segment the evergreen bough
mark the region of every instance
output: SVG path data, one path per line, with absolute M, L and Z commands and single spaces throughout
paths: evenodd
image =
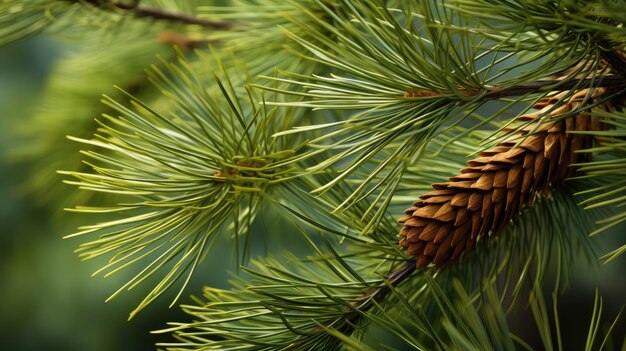
M 78 250 L 81 258 L 107 257 L 106 274 L 135 269 L 136 275 L 111 296 L 141 284 L 151 284 L 150 292 L 130 314 L 135 315 L 169 289 L 178 289 L 174 304 L 206 256 L 224 247 L 215 246 L 216 238 L 227 237 L 242 270 L 227 290 L 206 287 L 194 305 L 182 306 L 193 321 L 173 324 L 159 333 L 173 333 L 178 342 L 158 345 L 165 350 L 452 350 L 513 350 L 531 347 L 508 328 L 507 315 L 516 308 L 531 307 L 544 349 L 563 349 L 555 296 L 566 287 L 576 265 L 597 263 L 591 236 L 626 221 L 626 113 L 623 106 L 626 89 L 626 4 L 618 0 L 452 0 L 448 1 L 260 0 L 205 1 L 7 0 L 0 2 L 0 44 L 7 44 L 44 31 L 72 38 L 81 48 L 57 66 L 36 118 L 38 129 L 25 131 L 30 147 L 14 150 L 16 157 L 32 161 L 34 172 L 24 186 L 49 206 L 75 205 L 70 211 L 105 217 L 69 236 L 85 240 Z M 252 233 L 281 244 L 281 237 L 297 235 L 308 248 L 306 258 L 286 247 L 257 259 L 248 258 Z M 619 315 L 600 333 L 602 298 L 596 297 L 585 350 L 619 349 L 610 338 Z M 52 191 L 51 172 L 58 169 L 66 182 L 81 188 L 72 198 Z M 554 315 L 547 310 L 543 290 L 553 288 Z M 609 262 L 626 251 L 625 244 L 599 258 Z M 268 219 L 278 216 L 288 225 L 277 227 Z M 75 160 L 82 147 L 83 166 Z M 112 83 L 119 88 L 100 92 Z M 93 104 L 104 93 L 103 104 Z

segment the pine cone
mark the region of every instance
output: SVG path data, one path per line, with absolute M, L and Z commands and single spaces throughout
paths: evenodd
M 419 200 L 403 212 L 407 215 L 398 221 L 405 226 L 401 230 L 400 246 L 408 248 L 408 253 L 416 258 L 417 268 L 423 268 L 432 262 L 438 268 L 447 264 L 451 265 L 463 255 L 467 256 L 481 236 L 485 239 L 495 235 L 526 206 L 531 205 L 537 194 L 547 192 L 549 187 L 572 175 L 574 170 L 570 165 L 580 160 L 576 151 L 589 147 L 592 141 L 590 136 L 567 133 L 573 131 L 599 130 L 601 126 L 599 121 L 582 112 L 560 119 L 563 115 L 580 108 L 581 103 L 587 104 L 606 92 L 601 87 L 592 91 L 588 89 L 577 92 L 565 102 L 568 92 L 542 99 L 534 107 L 540 111 L 520 116 L 517 121 L 528 123 L 524 128 L 490 150 L 480 153 L 480 157 L 468 162 L 469 167 L 463 169 L 459 175 L 450 178 L 448 182 L 433 184 L 433 190 L 421 196 Z

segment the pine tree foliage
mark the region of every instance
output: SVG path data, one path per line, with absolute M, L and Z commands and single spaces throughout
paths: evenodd
M 118 26 L 127 22 L 132 18 L 138 18 L 142 21 L 131 21 L 138 25 L 146 27 L 155 25 L 173 29 L 182 25 L 189 25 L 215 29 L 229 27 L 230 24 L 217 21 L 212 21 L 185 15 L 185 11 L 192 11 L 196 6 L 211 2 L 197 1 L 193 5 L 186 1 L 174 0 L 124 1 L 100 0 L 5 0 L 0 5 L 0 30 L 1 44 L 7 44 L 36 34 L 43 31 L 55 32 L 71 38 L 79 38 L 97 32 L 103 36 L 113 33 L 120 34 Z M 124 33 L 124 35 L 141 33 L 130 31 Z M 169 27 L 160 21 L 169 22 Z
M 141 31 L 142 35 L 134 35 L 113 40 L 99 38 L 95 35 L 85 38 L 71 47 L 73 52 L 57 60 L 50 79 L 46 85 L 46 93 L 37 104 L 37 111 L 28 123 L 22 123 L 16 127 L 24 141 L 24 146 L 12 150 L 12 157 L 16 160 L 28 163 L 34 170 L 24 184 L 25 191 L 32 194 L 43 204 L 56 208 L 61 204 L 75 204 L 77 200 L 84 203 L 87 199 L 59 200 L 67 197 L 66 189 L 60 185 L 59 178 L 49 176 L 59 170 L 77 169 L 80 165 L 82 158 L 78 144 L 66 138 L 67 135 L 85 138 L 92 136 L 95 126 L 94 117 L 108 111 L 100 101 L 101 94 L 118 97 L 122 94 L 111 85 L 111 78 L 120 86 L 138 96 L 151 96 L 151 86 L 142 71 L 152 63 L 157 62 L 156 55 L 167 57 L 175 57 L 176 53 L 169 44 L 157 42 L 159 30 L 146 30 L 145 26 L 126 23 L 119 29 L 126 31 Z M 96 49 L 105 43 L 111 49 L 104 51 Z M 89 196 L 84 193 L 76 196 Z
M 113 259 L 102 269 L 111 273 L 144 258 L 150 263 L 120 290 L 132 287 L 157 271 L 167 262 L 174 261 L 174 265 L 139 307 L 149 303 L 181 276 L 190 275 L 211 245 L 213 233 L 226 226 L 222 231 L 232 233 L 235 241 L 248 230 L 271 187 L 294 171 L 281 163 L 296 152 L 294 141 L 285 138 L 277 139 L 272 137 L 276 130 L 283 128 L 298 114 L 288 110 L 254 105 L 263 98 L 250 90 L 236 89 L 228 76 L 216 79 L 217 91 L 208 92 L 193 79 L 195 75 L 188 62 L 181 59 L 180 65 L 164 64 L 175 78 L 168 78 L 165 72 L 156 68 L 149 74 L 163 94 L 175 100 L 173 111 L 170 115 L 161 114 L 131 97 L 135 111 L 111 100 L 104 101 L 120 114 L 119 119 L 105 114 L 95 140 L 78 140 L 99 149 L 86 154 L 94 161 L 85 161 L 93 169 L 92 173 L 69 172 L 77 181 L 67 181 L 87 190 L 122 194 L 134 199 L 114 207 L 77 207 L 72 211 L 122 213 L 122 218 L 83 227 L 74 236 L 97 232 L 101 238 L 83 245 L 79 250 L 85 259 L 114 252 Z M 139 160 L 144 166 L 132 167 Z M 249 95 L 245 100 L 236 97 Z
M 604 179 L 609 180 L 607 184 L 586 189 L 583 193 L 594 194 L 587 201 L 580 203 L 588 208 L 603 208 L 609 206 L 623 207 L 626 199 L 626 188 L 623 183 L 623 175 L 626 170 L 623 161 L 626 154 L 623 141 L 626 134 L 624 114 L 622 111 L 616 111 L 609 115 L 605 112 L 596 112 L 598 118 L 602 118 L 610 127 L 603 131 L 597 131 L 592 133 L 597 143 L 595 147 L 587 149 L 586 152 L 597 154 L 594 159 L 580 164 L 579 169 L 585 174 L 578 177 L 584 179 Z M 626 221 L 626 213 L 621 211 L 599 221 L 602 226 L 591 234 L 595 234 Z M 613 260 L 626 250 L 624 245 L 602 257 L 607 260 Z
M 131 318 L 170 289 L 176 290 L 175 304 L 207 256 L 223 248 L 214 243 L 225 237 L 243 271 L 233 278 L 230 289 L 204 288 L 203 296 L 182 307 L 192 321 L 174 323 L 157 333 L 171 333 L 177 341 L 158 345 L 167 350 L 498 350 L 532 349 L 509 323 L 510 314 L 529 307 L 545 350 L 564 349 L 557 308 L 557 294 L 567 289 L 578 267 L 613 261 L 626 250 L 626 245 L 598 254 L 595 244 L 601 233 L 626 221 L 625 146 L 626 5 L 616 0 L 536 0 L 371 1 L 337 0 L 130 1 L 6 0 L 0 3 L 0 45 L 46 31 L 78 40 L 79 51 L 59 62 L 35 120 L 42 127 L 30 131 L 31 144 L 17 154 L 37 161 L 27 186 L 39 192 L 52 187 L 48 179 L 55 169 L 77 190 L 72 211 L 80 218 L 95 218 L 72 235 L 84 241 L 77 250 L 81 258 L 107 257 L 108 261 L 97 273 L 132 272 L 130 280 L 110 296 L 145 284 L 149 291 L 131 313 Z M 597 294 L 584 350 L 606 350 L 622 316 L 612 316 L 604 333 L 600 333 L 602 300 Z M 256 259 L 247 259 L 252 234 L 277 242 L 280 249 Z M 296 254 L 280 243 L 285 236 L 302 238 L 306 254 Z M 262 219 L 276 215 L 290 224 L 278 229 Z M 542 291 L 553 290 L 551 313 Z M 71 135 L 65 144 L 58 141 L 65 133 Z M 64 196 L 50 191 L 50 201 Z

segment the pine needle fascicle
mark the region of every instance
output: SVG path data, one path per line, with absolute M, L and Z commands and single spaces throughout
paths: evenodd
M 231 290 L 204 288 L 205 302 L 198 301 L 198 306 L 187 305 L 182 308 L 197 320 L 190 323 L 170 323 L 171 327 L 158 332 L 173 332 L 179 342 L 158 344 L 170 351 L 195 350 L 341 350 L 342 339 L 335 336 L 333 331 L 349 336 L 356 330 L 362 328 L 361 309 L 365 312 L 377 297 L 366 292 L 386 289 L 384 280 L 371 274 L 362 275 L 346 268 L 349 264 L 339 256 L 314 259 L 305 264 L 300 258 L 289 256 L 286 262 L 268 258 L 254 262 L 255 268 L 248 270 L 252 282 L 246 282 L 241 279 L 232 282 L 234 286 Z
M 248 233 L 268 189 L 282 178 L 289 177 L 292 168 L 275 165 L 294 153 L 296 139 L 271 137 L 273 133 L 299 115 L 292 110 L 269 109 L 255 105 L 263 98 L 248 88 L 242 87 L 241 78 L 232 80 L 227 73 L 216 71 L 211 90 L 197 78 L 191 65 L 181 57 L 179 64 L 162 63 L 166 71 L 155 66 L 150 74 L 153 82 L 175 106 L 166 116 L 130 96 L 133 109 L 107 98 L 104 102 L 121 116 L 117 118 L 105 115 L 93 140 L 73 138 L 95 149 L 85 152 L 91 172 L 61 172 L 76 179 L 65 181 L 85 190 L 115 194 L 123 198 L 115 206 L 79 206 L 70 211 L 86 213 L 107 213 L 118 218 L 79 228 L 79 232 L 69 236 L 98 235 L 97 239 L 81 245 L 78 251 L 83 259 L 106 255 L 111 261 L 98 271 L 111 274 L 141 262 L 145 264 L 132 279 L 113 295 L 136 286 L 152 275 L 161 275 L 161 280 L 132 313 L 131 317 L 172 286 L 178 279 L 185 279 L 179 295 L 219 233 L 228 234 L 236 242 Z
M 105 115 L 94 140 L 73 138 L 92 148 L 83 152 L 91 160 L 85 163 L 88 171 L 60 172 L 76 179 L 66 182 L 96 193 L 116 194 L 122 202 L 111 206 L 99 203 L 99 207 L 79 206 L 71 211 L 89 213 L 104 213 L 117 218 L 82 228 L 75 235 L 101 235 L 100 239 L 83 244 L 78 250 L 84 259 L 103 255 L 111 257 L 110 262 L 98 272 L 109 274 L 144 263 L 148 265 L 112 296 L 132 288 L 158 272 L 168 272 L 132 313 L 131 317 L 182 278 L 187 285 L 193 271 L 206 254 L 218 233 L 228 232 L 234 240 L 233 250 L 236 257 L 247 254 L 247 242 L 245 237 L 263 204 L 274 185 L 302 174 L 292 157 L 301 146 L 302 141 L 299 136 L 274 137 L 276 133 L 289 129 L 295 120 L 305 118 L 305 111 L 292 108 L 277 108 L 269 105 L 281 103 L 278 94 L 271 93 L 261 94 L 247 84 L 260 74 L 269 74 L 282 62 L 288 63 L 287 68 L 304 74 L 316 68 L 282 47 L 288 43 L 285 36 L 277 27 L 278 22 L 289 25 L 289 18 L 301 16 L 297 10 L 306 5 L 315 12 L 316 2 L 293 4 L 270 0 L 262 3 L 248 25 L 237 21 L 256 1 L 247 1 L 223 7 L 202 7 L 198 10 L 208 21 L 238 23 L 231 31 L 216 30 L 199 37 L 216 45 L 211 54 L 197 50 L 189 61 L 181 57 L 179 64 L 171 64 L 164 58 L 148 72 L 150 79 L 163 94 L 155 103 L 145 103 L 130 94 L 132 109 L 109 97 L 104 99 L 106 108 L 119 112 L 120 117 Z M 267 50 L 269 58 L 260 59 L 250 49 L 251 45 Z M 181 38 L 159 35 L 161 41 L 177 43 Z M 287 85 L 276 83 L 275 88 L 285 89 Z

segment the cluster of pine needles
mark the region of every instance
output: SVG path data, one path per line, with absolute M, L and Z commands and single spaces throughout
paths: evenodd
M 507 322 L 510 315 L 526 307 L 532 312 L 542 348 L 564 350 L 556 296 L 567 288 L 577 268 L 615 261 L 626 249 L 626 243 L 598 256 L 593 237 L 626 222 L 626 111 L 626 5 L 618 1 L 488 0 L 419 1 L 293 0 L 172 1 L 58 0 L 6 0 L 0 3 L 0 44 L 7 44 L 46 31 L 80 42 L 79 49 L 59 61 L 33 121 L 37 128 L 23 131 L 29 146 L 12 152 L 16 159 L 30 161 L 33 171 L 23 186 L 45 206 L 72 206 L 68 210 L 94 220 L 67 236 L 84 240 L 77 250 L 82 259 L 105 257 L 108 262 L 95 273 L 131 272 L 130 279 L 110 296 L 142 286 L 148 291 L 130 317 L 173 290 L 172 306 L 181 298 L 207 256 L 226 249 L 242 267 L 227 289 L 205 287 L 202 297 L 182 306 L 193 321 L 172 324 L 157 333 L 171 333 L 178 340 L 158 345 L 167 350 L 509 350 L 532 349 Z M 597 293 L 584 350 L 620 349 L 611 336 L 622 317 L 602 318 L 602 299 Z M 279 248 L 253 260 L 250 256 L 260 238 Z M 59 176 L 77 189 L 71 197 L 59 186 Z M 293 236 L 303 245 L 294 249 L 280 244 Z M 551 288 L 552 311 L 543 294 Z

